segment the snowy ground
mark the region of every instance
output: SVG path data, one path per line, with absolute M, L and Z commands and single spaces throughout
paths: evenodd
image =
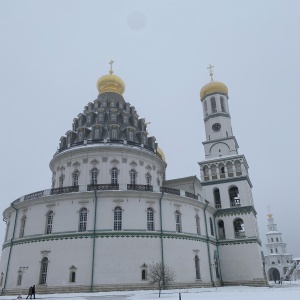
M 295 299 L 300 299 L 300 283 L 298 282 L 293 283 L 285 282 L 281 285 L 273 284 L 269 287 L 246 287 L 242 286 L 232 287 L 210 288 L 204 288 L 185 290 L 173 290 L 163 291 L 160 299 L 177 300 L 179 299 L 179 292 L 181 295 L 181 300 L 226 300 L 272 300 Z M 56 300 L 61 299 L 90 300 L 151 300 L 158 299 L 158 292 L 154 290 L 150 291 L 106 292 L 99 293 L 65 294 L 58 294 L 36 295 L 36 299 L 52 299 Z M 2 296 L 0 299 L 7 300 L 16 299 L 16 296 Z M 27 298 L 23 295 L 22 300 Z

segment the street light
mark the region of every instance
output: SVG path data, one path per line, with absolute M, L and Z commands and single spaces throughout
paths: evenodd
M 17 299 L 21 299 L 22 298 L 21 294 L 22 284 L 23 279 L 23 275 L 28 268 L 27 266 L 25 267 L 19 267 L 19 271 L 18 272 L 19 274 L 18 281 L 20 277 L 20 279 L 19 284 L 20 282 L 20 286 L 19 297 L 18 295 Z

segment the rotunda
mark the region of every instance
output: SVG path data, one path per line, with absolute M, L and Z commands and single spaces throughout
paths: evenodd
M 231 160 L 227 155 L 226 161 L 240 161 L 244 167 L 229 175 L 229 170 L 214 177 L 213 171 L 203 174 L 205 167 L 213 169 L 213 158 L 200 165 L 202 182 L 195 176 L 166 180 L 166 159 L 154 136 L 149 136 L 145 119 L 140 118 L 135 108 L 123 98 L 125 85 L 121 78 L 111 72 L 100 78 L 97 83 L 99 94 L 95 100 L 88 103 L 73 121 L 72 126 L 60 139 L 59 147 L 50 162 L 52 185 L 50 189 L 42 190 L 23 196 L 12 202 L 3 214 L 6 225 L 6 234 L 0 264 L 2 294 L 13 294 L 34 284 L 39 293 L 113 290 L 150 288 L 147 280 L 149 264 L 159 262 L 172 268 L 177 275 L 172 287 L 195 287 L 237 283 L 250 284 L 260 284 L 264 282 L 261 270 L 260 243 L 256 226 L 255 211 L 246 186 L 240 189 L 241 203 L 233 207 L 225 190 L 231 188 L 236 179 L 240 184 L 250 182 L 244 157 L 233 151 Z M 247 225 L 243 235 L 234 235 L 236 220 L 235 216 L 245 215 Z M 219 85 L 217 89 L 210 89 L 200 94 L 207 106 L 208 96 L 214 95 L 218 102 L 225 88 Z M 217 185 L 224 194 L 223 206 L 213 201 Z M 228 118 L 229 112 L 218 114 L 221 127 L 224 118 Z M 248 250 L 251 261 L 241 258 Z M 240 260 L 249 270 L 239 267 Z M 213 120 L 214 115 L 204 116 Z M 224 237 L 225 227 L 228 235 Z

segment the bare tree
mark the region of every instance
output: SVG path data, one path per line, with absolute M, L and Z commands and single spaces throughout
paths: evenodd
M 153 263 L 148 266 L 148 280 L 149 284 L 156 285 L 158 285 L 159 291 L 159 297 L 160 297 L 162 289 L 166 289 L 169 285 L 171 282 L 175 280 L 176 274 L 174 270 L 170 267 L 166 265 L 162 264 L 162 262 L 156 262 L 158 263 Z

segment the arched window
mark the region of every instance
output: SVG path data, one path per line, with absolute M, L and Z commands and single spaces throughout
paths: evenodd
M 130 183 L 131 185 L 135 185 L 136 183 L 136 172 L 133 168 L 131 171 L 130 169 Z
M 209 115 L 208 114 L 208 111 L 207 104 L 206 100 L 204 100 L 204 108 L 205 116 Z
M 222 97 L 220 97 L 220 101 L 221 107 L 222 112 L 225 112 L 226 111 L 225 108 L 224 98 Z
M 121 207 L 116 207 L 114 210 L 114 230 L 117 231 L 123 230 L 122 229 L 122 211 Z
M 152 178 L 150 173 L 147 173 L 146 176 L 146 183 L 147 185 L 151 185 L 151 180 Z
M 179 210 L 176 210 L 175 213 L 175 218 L 176 228 L 176 232 L 181 233 L 182 231 L 181 218 L 181 214 Z
M 62 174 L 59 178 L 59 187 L 63 187 L 64 179 L 64 175 Z
M 241 218 L 236 218 L 238 219 L 235 219 L 233 223 L 234 227 L 235 237 L 245 237 L 245 233 L 244 222 Z
M 46 221 L 46 234 L 51 234 L 52 232 L 53 216 L 53 211 L 49 211 L 47 214 Z
M 232 207 L 239 206 L 240 204 L 239 190 L 238 189 L 236 186 L 234 186 L 229 189 L 230 205 Z
M 218 164 L 219 174 L 220 174 L 220 178 L 225 178 L 225 167 L 223 163 L 219 163 L 221 164 Z
M 97 168 L 93 168 L 91 171 L 91 183 L 92 185 L 96 185 L 97 184 L 98 174 L 98 170 Z
M 47 275 L 48 265 L 48 258 L 46 257 L 44 257 L 41 262 L 40 280 L 40 284 L 46 284 Z
M 234 162 L 236 174 L 237 176 L 241 176 L 242 174 L 241 168 L 241 164 L 240 161 L 236 161 Z
M 226 238 L 225 233 L 224 221 L 223 220 L 219 220 L 218 223 L 219 239 L 224 239 Z
M 98 115 L 98 120 L 99 122 L 103 122 L 103 114 L 101 113 L 99 114 Z
M 114 140 L 118 139 L 118 130 L 115 128 L 111 130 L 111 139 Z
M 204 178 L 205 182 L 207 180 L 209 180 L 209 171 L 208 166 L 204 166 L 203 169 Z
M 147 230 L 150 231 L 154 231 L 154 212 L 153 208 L 148 207 L 150 208 L 147 209 Z
M 19 236 L 20 238 L 24 237 L 24 234 L 26 222 L 26 216 L 24 215 L 21 219 L 20 232 Z
M 221 202 L 220 193 L 218 188 L 216 188 L 215 190 L 214 188 L 213 194 L 214 192 L 214 196 L 215 208 L 219 209 L 222 208 Z
M 22 271 L 20 271 L 18 273 L 17 284 L 19 287 L 22 283 Z
M 73 186 L 78 186 L 79 184 L 78 185 L 79 181 L 79 172 L 77 169 L 73 174 Z
M 125 115 L 124 114 L 123 119 L 124 124 L 127 124 L 128 122 L 128 117 L 129 116 Z
M 200 224 L 200 219 L 198 214 L 197 213 L 195 218 L 196 222 L 196 227 L 197 235 L 201 235 Z
M 100 128 L 95 128 L 94 133 L 94 139 L 100 139 Z
M 212 236 L 214 236 L 214 231 L 212 218 L 210 216 L 209 220 L 210 226 L 210 231 Z
M 211 171 L 212 179 L 217 179 L 217 169 L 215 164 L 212 164 L 210 168 L 211 168 Z
M 195 257 L 195 265 L 196 279 L 201 279 L 200 274 L 200 267 L 199 258 L 197 254 Z
M 212 111 L 213 113 L 217 112 L 216 102 L 215 97 L 211 97 L 210 99 L 211 101 L 211 105 Z
M 144 263 L 141 267 L 141 280 L 147 280 L 147 272 L 148 274 L 147 269 L 148 268 L 147 264 Z
M 113 185 L 117 185 L 118 183 L 118 169 L 114 167 L 113 169 L 112 167 L 111 174 L 111 184 Z
M 80 210 L 79 217 L 79 231 L 81 232 L 86 231 L 87 223 L 87 208 L 83 208 Z
M 133 141 L 134 137 L 133 131 L 131 129 L 128 133 L 128 139 L 129 141 Z
M 233 167 L 231 162 L 227 162 L 226 165 L 228 176 L 229 177 L 233 177 L 234 176 L 233 171 Z

